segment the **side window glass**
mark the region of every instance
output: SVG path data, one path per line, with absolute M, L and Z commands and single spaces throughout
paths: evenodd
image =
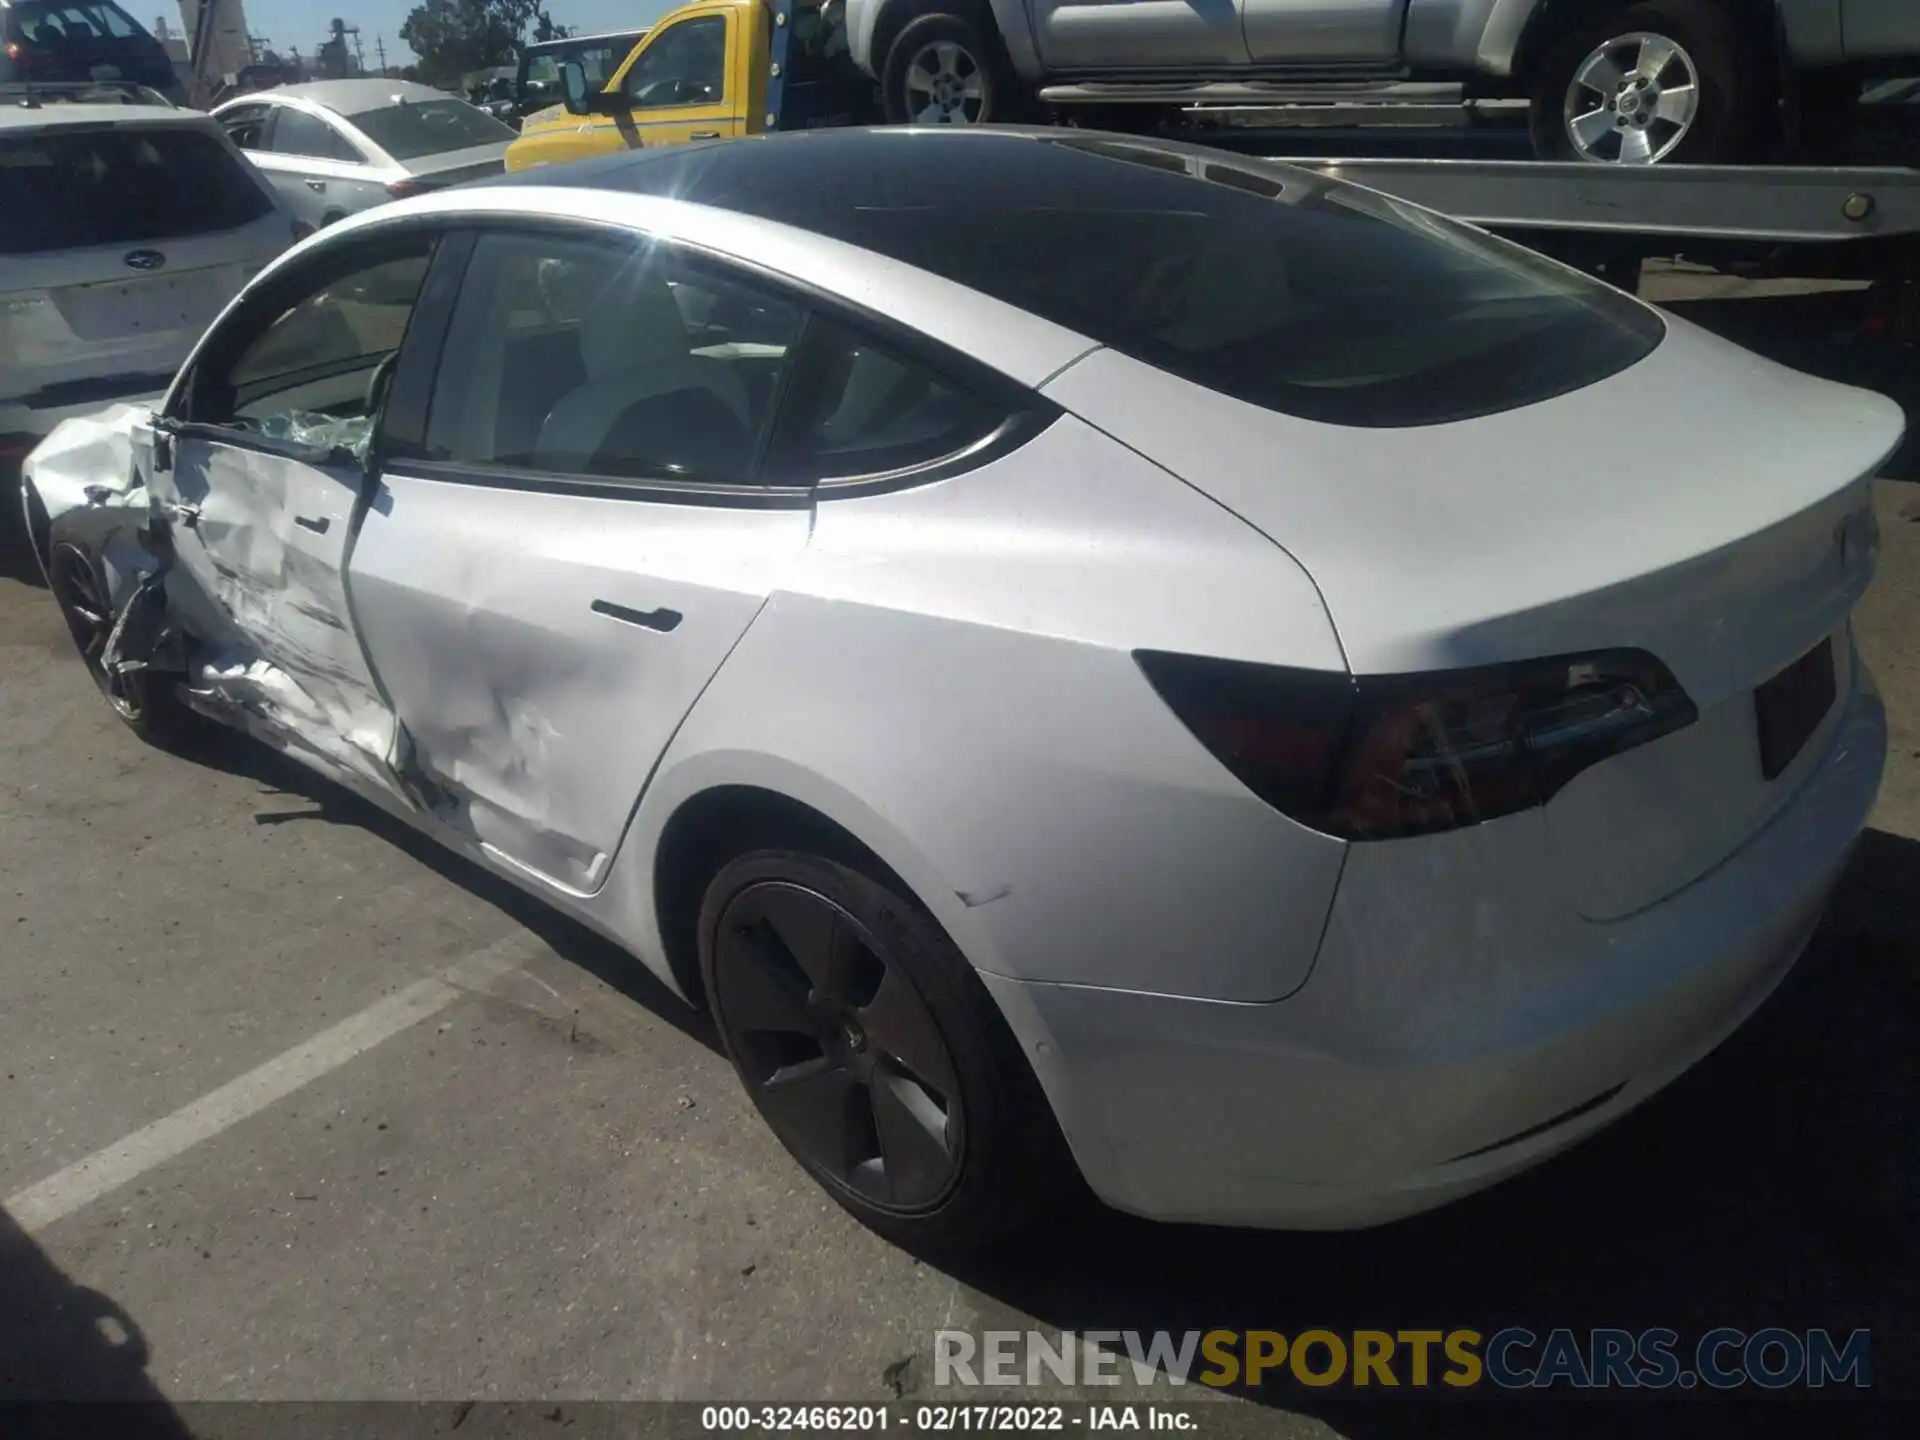
M 221 117 L 221 124 L 232 141 L 242 150 L 260 150 L 267 112 L 264 106 L 246 106 L 228 112 Z
M 647 45 L 625 77 L 622 90 L 633 108 L 653 108 L 718 103 L 725 97 L 727 16 L 714 14 L 683 21 L 666 28 Z
M 1009 418 L 1004 408 L 980 398 L 928 366 L 833 320 L 814 316 L 799 354 L 768 461 L 769 482 L 797 484 L 883 474 L 935 464 L 989 437 Z
M 799 307 L 686 263 L 668 248 L 644 243 L 611 244 L 563 236 L 496 234 L 479 240 L 462 283 L 431 405 L 427 439 L 428 458 L 464 464 L 580 475 L 751 484 L 781 371 L 802 319 Z
M 356 162 L 362 159 L 337 131 L 321 118 L 289 106 L 282 106 L 272 130 L 271 150 L 276 153 L 305 157 Z
M 425 244 L 418 251 L 396 256 L 391 253 L 335 277 L 238 341 L 238 352 L 216 353 L 192 385 L 188 419 L 281 440 L 364 453 L 431 256 Z

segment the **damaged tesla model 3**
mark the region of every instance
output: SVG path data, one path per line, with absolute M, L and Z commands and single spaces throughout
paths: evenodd
M 1425 1209 L 1525 1168 L 1621 1116 L 1729 1035 L 1792 967 L 1875 800 L 1886 721 L 1849 629 L 1876 558 L 1870 480 L 1904 429 L 1891 402 L 1779 368 L 1564 268 L 1411 206 L 1284 168 L 1136 138 L 1012 132 L 825 132 L 631 154 L 381 208 L 310 239 L 253 282 L 205 336 L 161 404 L 66 423 L 25 467 L 42 557 L 92 676 L 124 719 L 156 740 L 198 715 L 237 724 L 613 937 L 715 1020 L 752 1101 L 803 1167 L 864 1222 L 917 1245 L 980 1245 L 1030 1217 L 1077 1172 L 1106 1202 L 1150 1217 L 1307 1228 L 1367 1225 Z

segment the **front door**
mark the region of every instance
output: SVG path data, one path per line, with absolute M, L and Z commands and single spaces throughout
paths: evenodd
M 444 826 L 494 860 L 575 895 L 599 889 L 648 777 L 678 725 L 808 541 L 811 511 L 806 489 L 775 493 L 755 484 L 763 438 L 801 310 L 746 279 L 629 236 L 611 239 L 558 230 L 481 234 L 459 286 L 419 456 L 388 459 L 349 568 L 365 648 L 403 724 L 403 768 Z
M 1230 68 L 1246 65 L 1248 55 L 1241 27 L 1240 0 L 1032 0 L 1036 39 L 1044 65 L 1051 73 L 1111 70 L 1141 71 L 1185 67 Z
M 749 132 L 748 119 L 764 98 L 764 80 L 749 62 L 752 38 L 741 18 L 746 12 L 730 5 L 686 8 L 654 27 L 617 68 L 602 92 L 621 96 L 622 108 L 610 115 L 574 116 L 558 105 L 529 117 L 506 153 L 506 169 L 517 172 L 633 149 L 739 136 Z
M 748 13 L 734 6 L 681 14 L 653 29 L 611 82 L 631 108 L 611 119 L 627 149 L 679 144 L 698 139 L 734 137 L 744 133 L 748 98 L 739 79 L 748 68 L 734 52 L 748 43 L 741 17 Z
M 362 507 L 371 434 L 430 257 L 432 240 L 424 236 L 352 247 L 296 268 L 248 300 L 210 335 L 171 398 L 148 452 L 150 494 L 169 523 L 175 558 L 168 598 L 209 640 L 188 680 L 211 699 L 267 727 L 297 752 L 340 777 L 397 792 L 388 762 L 395 745 L 392 717 L 354 634 L 345 581 L 345 561 Z
M 1253 63 L 1264 65 L 1390 64 L 1398 59 L 1408 0 L 1243 0 L 1245 41 Z

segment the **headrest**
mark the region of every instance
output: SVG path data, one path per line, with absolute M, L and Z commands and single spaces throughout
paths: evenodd
M 588 378 L 599 378 L 650 363 L 686 357 L 689 346 L 683 315 L 659 267 L 635 261 L 622 265 L 593 298 L 582 317 L 579 335 L 583 365 Z

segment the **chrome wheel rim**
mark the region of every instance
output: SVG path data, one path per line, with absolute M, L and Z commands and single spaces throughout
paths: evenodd
M 986 80 L 980 63 L 964 48 L 951 40 L 929 43 L 913 55 L 905 74 L 906 109 L 911 122 L 919 124 L 979 124 L 986 101 Z
M 1699 69 L 1686 50 L 1670 38 L 1647 32 L 1634 32 L 1610 38 L 1588 54 L 1575 71 L 1563 104 L 1564 130 L 1575 153 L 1581 160 L 1626 164 L 1652 164 L 1670 155 L 1692 130 L 1700 110 Z
M 141 708 L 132 697 L 125 681 L 106 672 L 105 651 L 115 623 L 110 601 L 96 567 L 85 553 L 72 544 L 62 544 L 54 548 L 48 570 L 49 584 L 87 669 L 105 698 L 124 719 L 138 720 Z
M 946 1042 L 919 992 L 877 938 L 831 899 L 789 881 L 766 881 L 743 888 L 722 912 L 714 939 L 713 963 L 716 1019 L 757 1107 L 783 1141 L 815 1171 L 868 1203 L 897 1212 L 923 1212 L 942 1201 L 958 1179 L 965 1138 L 957 1076 Z

